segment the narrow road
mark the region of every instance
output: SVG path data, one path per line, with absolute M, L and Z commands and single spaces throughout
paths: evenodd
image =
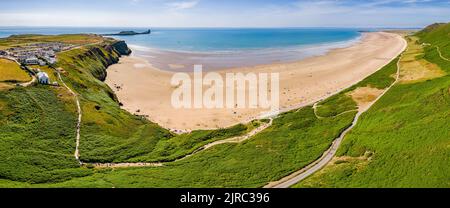
M 32 79 L 31 81 L 24 83 L 19 83 L 20 86 L 24 87 L 28 87 L 32 85 L 37 82 L 37 80 L 35 76 L 31 75 L 30 75 Z
M 400 63 L 403 52 L 397 64 L 397 71 L 396 80 L 375 100 L 365 109 L 359 111 L 355 117 L 353 121 L 351 126 L 341 133 L 337 139 L 333 142 L 331 146 L 322 156 L 322 157 L 315 161 L 311 164 L 292 174 L 278 181 L 271 182 L 263 188 L 288 188 L 296 184 L 310 176 L 320 170 L 328 164 L 334 157 L 342 142 L 345 137 L 357 124 L 362 114 L 369 110 L 372 106 L 376 103 L 394 86 L 399 82 L 400 76 Z M 405 40 L 405 45 L 402 51 L 406 51 L 407 45 L 406 40 Z M 393 60 L 398 57 L 394 57 Z
M 269 183 L 269 184 L 263 188 L 288 188 L 294 185 L 308 177 L 318 171 L 324 167 L 332 160 L 341 144 L 343 139 L 347 134 L 349 132 L 355 127 L 359 119 L 363 112 L 361 110 L 355 117 L 353 121 L 351 126 L 344 131 L 332 144 L 330 148 L 322 155 L 322 157 L 311 164 L 300 170 L 284 178 L 279 181 Z

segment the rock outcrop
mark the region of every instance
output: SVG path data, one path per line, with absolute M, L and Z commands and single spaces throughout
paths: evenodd
M 132 51 L 130 50 L 128 46 L 125 42 L 126 41 L 118 41 L 112 44 L 112 46 L 116 50 L 121 54 L 119 55 L 130 55 Z

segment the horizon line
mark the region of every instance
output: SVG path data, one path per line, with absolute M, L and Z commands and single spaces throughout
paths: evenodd
M 144 26 L 69 26 L 61 25 L 55 26 L 43 25 L 35 26 L 27 25 L 29 26 L 15 25 L 0 25 L 0 27 L 5 27 L 3 28 L 10 27 L 10 28 L 17 27 L 42 28 L 145 28 L 149 29 L 154 28 L 182 29 L 184 28 L 189 29 L 300 29 L 304 28 L 306 29 L 310 28 L 312 29 L 316 28 L 333 29 L 335 28 L 340 29 L 422 29 L 427 26 L 402 27 L 392 26 L 366 26 L 362 27 L 356 26 L 291 26 L 293 27 L 288 26 L 284 27 L 285 26 L 278 26 L 256 27 L 252 27 L 230 26 L 226 26 L 222 27 L 218 26 L 196 26 L 192 27 L 186 26 L 157 26 L 153 27 L 149 26 L 150 27 Z

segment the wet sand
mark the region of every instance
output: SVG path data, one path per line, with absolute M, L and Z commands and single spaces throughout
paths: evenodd
M 300 61 L 288 63 L 277 63 L 248 67 L 241 67 L 217 71 L 221 74 L 229 72 L 239 72 L 246 73 L 253 72 L 280 73 L 280 104 L 283 109 L 302 106 L 321 99 L 353 85 L 377 71 L 402 52 L 405 43 L 400 35 L 391 33 L 378 32 L 364 34 L 360 42 L 346 48 L 334 49 L 324 55 L 308 58 Z M 171 95 L 175 88 L 169 84 L 174 72 L 159 69 L 144 57 L 131 56 L 122 58 L 119 64 L 114 65 L 109 68 L 106 82 L 117 94 L 125 109 L 132 113 L 148 116 L 148 119 L 166 128 L 187 131 L 199 129 L 212 129 L 226 127 L 242 122 L 246 122 L 259 116 L 268 109 L 174 109 L 171 104 Z M 171 67 L 182 68 L 179 64 L 175 62 Z M 165 57 L 168 59 L 176 57 Z

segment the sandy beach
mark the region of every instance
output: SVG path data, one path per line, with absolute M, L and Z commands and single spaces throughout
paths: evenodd
M 374 33 L 364 33 L 360 42 L 346 48 L 334 49 L 324 55 L 308 58 L 300 61 L 288 63 L 278 63 L 249 67 L 234 68 L 218 71 L 222 74 L 229 72 L 240 72 L 244 73 L 255 72 L 280 73 L 280 104 L 282 109 L 299 107 L 321 99 L 353 85 L 380 69 L 392 59 L 401 53 L 405 43 L 401 36 L 393 33 L 376 32 Z M 174 72 L 159 70 L 145 58 L 133 56 L 121 58 L 120 62 L 108 68 L 108 74 L 106 82 L 116 93 L 124 108 L 132 113 L 147 116 L 149 120 L 157 123 L 166 128 L 187 131 L 199 129 L 215 129 L 229 126 L 256 118 L 268 109 L 174 109 L 171 104 L 171 95 L 174 89 L 170 82 Z M 181 67 L 174 64 L 174 68 Z

